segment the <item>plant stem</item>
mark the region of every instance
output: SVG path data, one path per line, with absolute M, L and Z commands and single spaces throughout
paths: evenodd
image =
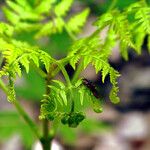
M 44 150 L 50 150 L 51 148 L 51 141 L 49 137 L 49 124 L 47 119 L 44 119 L 43 122 L 43 138 L 41 140 L 42 145 L 43 149 Z
M 118 0 L 112 0 L 112 2 L 108 9 L 108 11 L 111 11 L 115 6 Z
M 59 63 L 60 62 L 55 62 L 58 66 L 62 72 L 66 81 L 68 86 L 72 85 L 71 84 L 71 82 L 68 74 L 64 66 Z
M 22 107 L 18 101 L 17 100 L 12 103 L 15 107 L 19 113 L 28 125 L 31 129 L 34 134 L 35 134 L 38 139 L 40 139 L 40 135 L 38 129 L 38 127 L 36 125 L 31 119 L 28 115 L 22 108 Z
M 75 72 L 71 82 L 74 83 L 76 82 L 79 76 L 82 71 L 83 67 L 83 63 L 81 61 L 77 68 L 76 72 Z
M 49 121 L 46 119 L 44 119 L 43 122 L 43 135 L 41 139 L 40 139 L 43 149 L 44 150 L 50 150 L 51 149 L 52 139 L 54 138 L 49 137 Z M 50 95 L 50 88 L 47 86 L 50 84 L 52 77 L 51 72 L 53 71 L 54 67 L 55 66 L 51 66 L 49 69 L 49 72 L 47 73 L 46 84 L 46 95 Z
M 20 115 L 25 121 L 31 129 L 32 131 L 39 140 L 40 138 L 40 136 L 39 131 L 36 125 L 28 115 L 23 109 L 19 102 L 16 100 L 12 102 L 12 103 L 17 110 Z M 1 89 L 5 92 L 6 95 L 8 95 L 8 90 L 6 86 L 3 82 L 4 81 L 0 80 L 0 85 Z
M 7 88 L 1 79 L 0 80 L 0 87 L 7 95 L 8 93 L 8 89 Z

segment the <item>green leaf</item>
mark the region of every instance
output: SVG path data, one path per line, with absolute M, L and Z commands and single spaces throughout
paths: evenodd
M 111 13 L 106 13 L 104 14 L 98 18 L 98 19 L 94 24 L 94 25 L 100 27 L 98 28 L 102 29 L 111 23 L 112 19 L 113 19 L 113 17 Z
M 84 10 L 80 13 L 76 15 L 69 20 L 67 24 L 67 28 L 71 31 L 77 33 L 79 32 L 81 27 L 83 27 L 86 21 L 87 17 L 89 14 L 89 9 L 86 9 Z
M 18 75 L 20 78 L 22 74 L 21 72 L 21 68 L 19 63 L 17 61 L 14 65 L 14 69 L 16 69 L 14 71 L 19 74 Z
M 86 56 L 85 55 L 83 62 L 84 69 L 89 65 L 92 60 L 92 57 Z
M 136 51 L 138 54 L 141 54 L 141 49 L 144 41 L 145 35 L 145 33 L 143 32 L 139 32 L 135 35 L 135 39 Z
M 44 13 L 49 13 L 52 7 L 52 4 L 57 0 L 42 0 L 39 5 L 35 8 L 35 12 L 39 14 Z
M 105 78 L 108 73 L 109 73 L 109 69 L 110 69 L 108 65 L 107 64 L 105 65 L 104 66 L 102 70 L 102 82 L 104 83 Z
M 66 94 L 64 90 L 61 90 L 60 93 L 59 93 L 65 105 L 67 106 L 67 98 Z
M 55 101 L 50 99 L 47 101 L 47 103 L 42 104 L 41 107 L 42 114 L 45 115 L 49 114 L 51 112 L 55 111 L 56 107 Z
M 148 7 L 144 7 L 146 8 L 142 8 L 137 11 L 135 15 L 135 19 L 137 19 L 137 26 L 139 26 L 140 24 L 141 28 L 143 28 L 144 29 L 146 33 L 150 34 L 150 14 L 149 16 L 150 8 Z
M 40 58 L 39 58 L 41 61 L 41 63 L 42 61 L 45 66 L 47 72 L 49 72 L 50 65 L 52 60 L 51 59 L 50 55 L 49 54 L 44 52 L 45 51 L 41 51 L 39 52 L 40 54 L 39 53 Z
M 96 69 L 96 74 L 101 70 L 103 65 L 101 61 L 98 59 L 96 59 L 94 63 L 95 71 Z
M 109 97 L 111 101 L 111 102 L 116 104 L 116 103 L 120 102 L 120 100 L 118 96 L 119 89 L 117 83 L 118 85 L 117 80 L 117 79 L 120 75 L 117 71 L 112 68 L 110 68 L 110 81 L 112 84 L 112 88 L 110 92 Z
M 23 55 L 19 61 L 25 68 L 27 73 L 29 72 L 29 63 L 30 63 L 28 59 L 28 56 L 27 58 L 24 54 L 24 57 Z
M 30 7 L 30 6 L 27 0 L 16 0 L 16 1 L 20 6 L 25 7 L 29 9 Z
M 82 83 L 82 79 L 80 79 L 75 83 L 75 87 L 78 88 Z
M 103 110 L 100 103 L 100 100 L 95 98 L 95 97 L 90 98 L 92 99 L 92 104 L 93 110 L 97 113 L 101 113 Z
M 11 37 L 13 35 L 14 29 L 12 26 L 5 23 L 0 22 L 0 36 L 6 36 Z
M 55 14 L 60 17 L 61 16 L 65 16 L 66 14 L 69 10 L 73 2 L 73 0 L 61 0 L 61 2 L 56 5 L 54 9 Z
M 14 13 L 5 7 L 3 7 L 3 11 L 5 15 L 5 16 L 8 20 L 9 22 L 15 25 L 19 22 L 19 17 Z
M 38 68 L 39 66 L 39 60 L 37 56 L 37 54 L 32 53 L 32 56 L 29 56 L 32 61 L 33 59 L 33 61 Z
M 60 82 L 62 81 L 57 80 L 53 80 L 53 82 L 57 84 L 57 86 L 58 84 L 61 89 L 65 89 L 65 87 L 64 83 Z
M 54 23 L 57 31 L 60 33 L 63 31 L 63 26 L 64 28 L 65 23 L 62 18 L 58 17 L 54 19 Z
M 81 105 L 83 105 L 84 97 L 84 90 L 81 89 L 78 91 L 80 96 L 80 101 Z
M 79 61 L 80 57 L 81 56 L 77 55 L 75 56 L 70 60 L 70 64 L 73 68 L 75 70 L 77 62 Z
M 120 43 L 120 49 L 122 57 L 126 60 L 128 60 L 128 47 L 125 43 L 121 42 Z
M 38 38 L 43 37 L 41 36 L 46 36 L 53 33 L 54 31 L 53 27 L 53 23 L 54 22 L 50 21 L 48 22 L 43 26 L 41 28 L 38 33 L 37 33 L 35 37 Z
M 57 95 L 58 93 L 59 95 L 60 89 L 54 86 L 50 85 L 48 87 L 53 90 Z
M 16 101 L 16 95 L 14 87 L 14 82 L 12 77 L 13 76 L 9 74 L 9 79 L 8 92 L 7 98 L 10 103 L 12 103 Z
M 12 0 L 7 0 L 6 2 L 9 7 L 17 13 L 21 13 L 22 12 L 23 13 L 24 12 L 24 8 L 17 4 L 17 3 L 10 1 Z

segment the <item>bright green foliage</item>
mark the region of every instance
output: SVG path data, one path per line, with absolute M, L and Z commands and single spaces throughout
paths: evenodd
M 84 118 L 83 112 L 74 112 L 70 111 L 70 107 L 72 107 L 72 99 L 74 100 L 74 106 L 75 108 L 77 103 L 81 105 L 80 106 L 81 108 L 84 104 L 84 101 L 90 100 L 90 103 L 94 111 L 98 113 L 102 112 L 101 103 L 100 105 L 100 100 L 96 99 L 90 91 L 82 84 L 82 80 L 78 80 L 78 82 L 74 85 L 69 86 L 71 87 L 65 86 L 65 84 L 57 80 L 53 80 L 53 82 L 54 84 L 49 86 L 49 87 L 51 91 L 50 95 L 45 95 L 43 100 L 42 101 L 41 110 L 41 114 L 40 118 L 49 118 L 47 119 L 52 120 L 56 117 L 53 116 L 56 116 L 60 118 L 63 124 L 67 124 L 71 127 L 76 127 Z M 70 99 L 70 94 L 76 95 L 78 96 L 75 96 Z M 74 121 L 76 120 L 77 122 Z
M 73 2 L 73 0 L 61 0 L 61 2 L 56 5 L 54 9 L 54 11 L 57 17 L 58 16 L 59 17 L 66 16 L 66 14 L 69 10 Z
M 75 69 L 76 67 L 76 65 L 80 59 L 82 59 L 84 68 L 85 69 L 88 64 L 89 66 L 90 62 L 94 67 L 97 74 L 100 70 L 102 73 L 102 81 L 104 82 L 105 78 L 109 73 L 110 77 L 110 80 L 113 86 L 112 89 L 110 97 L 112 102 L 116 103 L 119 101 L 119 97 L 118 99 L 117 96 L 118 89 L 116 80 L 119 75 L 120 74 L 116 71 L 109 65 L 108 60 L 107 51 L 106 54 L 104 52 L 102 48 L 103 53 L 101 53 L 101 45 L 99 40 L 99 36 L 97 35 L 92 36 L 82 39 L 74 43 L 74 45 L 72 46 L 69 54 L 68 57 L 70 59 L 70 63 L 73 68 Z M 113 94 L 115 96 L 112 96 L 112 92 Z
M 27 124 L 22 120 L 17 112 L 3 111 L 1 111 L 0 114 L 0 132 L 1 130 L 0 135 L 0 139 L 1 141 L 6 140 L 7 140 L 17 133 L 21 139 L 21 140 L 23 143 L 24 144 L 29 148 L 33 144 L 34 140 L 34 136 Z
M 118 10 L 113 10 L 115 11 L 109 12 L 100 17 L 95 23 L 96 27 L 97 25 L 100 30 L 101 30 L 107 26 L 108 26 L 108 35 L 107 39 L 113 37 L 112 41 L 113 39 L 114 41 L 112 42 L 117 42 L 118 39 L 120 43 L 120 49 L 122 56 L 126 59 L 128 59 L 128 51 L 127 53 L 128 47 L 136 48 L 135 47 L 133 42 L 132 35 L 130 30 L 129 23 L 127 17 L 127 16 L 123 11 L 123 13 Z M 111 48 L 107 50 L 111 50 L 112 48 L 113 47 L 109 47 Z M 110 41 L 106 41 L 108 45 L 108 43 Z
M 10 73 L 9 75 L 9 79 L 8 92 L 8 97 L 7 98 L 9 102 L 14 102 L 16 100 L 16 96 L 14 86 L 14 82 L 12 77 Z
M 87 17 L 89 13 L 89 9 L 85 9 L 85 10 L 78 14 L 74 16 L 69 20 L 67 24 L 67 28 L 71 31 L 77 33 L 80 31 L 80 27 L 81 27 L 85 24 Z
M 141 1 L 134 4 L 122 11 L 118 10 L 119 9 L 110 10 L 98 18 L 94 25 L 97 26 L 97 30 L 89 36 L 75 41 L 70 47 L 68 55 L 64 58 L 60 60 L 57 60 L 53 58 L 47 53 L 39 48 L 31 45 L 23 41 L 19 41 L 14 38 L 14 34 L 27 30 L 30 32 L 34 30 L 36 38 L 62 32 L 65 29 L 70 36 L 74 39 L 74 33 L 78 33 L 85 23 L 90 9 L 86 9 L 79 13 L 68 19 L 67 13 L 68 13 L 74 0 L 62 0 L 59 2 L 55 0 L 34 0 L 32 5 L 28 0 L 14 0 L 16 1 L 7 0 L 7 6 L 3 8 L 4 13 L 10 24 L 4 23 L 0 23 L 0 53 L 2 53 L 2 58 L 5 63 L 0 71 L 0 77 L 5 76 L 9 76 L 8 95 L 8 100 L 13 103 L 16 99 L 14 84 L 17 73 L 21 78 L 22 72 L 22 68 L 25 68 L 27 74 L 30 69 L 30 64 L 33 63 L 38 71 L 44 72 L 45 76 L 43 78 L 47 79 L 49 85 L 46 85 L 47 91 L 50 90 L 50 93 L 46 93 L 42 101 L 40 119 L 47 119 L 52 121 L 59 120 L 64 124 L 66 124 L 70 127 L 77 127 L 81 121 L 85 118 L 82 108 L 84 108 L 85 100 L 89 101 L 94 111 L 98 113 L 102 112 L 101 100 L 95 98 L 91 91 L 82 84 L 82 79 L 77 78 L 74 82 L 70 80 L 70 78 L 65 68 L 65 66 L 68 62 L 76 72 L 78 62 L 82 67 L 80 71 L 84 70 L 91 63 L 95 69 L 96 73 L 100 72 L 102 76 L 102 83 L 108 75 L 112 86 L 109 96 L 110 100 L 114 103 L 119 103 L 118 91 L 119 91 L 117 79 L 119 76 L 119 72 L 109 65 L 109 58 L 115 45 L 119 42 L 121 55 L 127 60 L 128 58 L 128 49 L 133 48 L 137 53 L 141 53 L 141 49 L 145 36 L 148 35 L 148 48 L 150 51 L 150 7 L 145 2 Z M 63 82 L 56 80 L 51 79 L 56 76 L 56 73 L 62 71 L 66 82 Z M 107 29 L 107 34 L 105 38 L 101 38 L 100 35 L 103 29 Z M 81 110 L 77 109 L 77 103 L 79 103 Z M 44 65 L 46 71 L 42 70 Z
M 33 47 L 26 43 L 20 41 L 12 40 L 9 42 L 4 41 L 4 39 L 0 39 L 0 43 L 2 47 L 0 50 L 2 52 L 3 56 L 3 57 L 6 61 L 6 63 L 5 65 L 0 72 L 0 76 L 7 75 L 11 70 L 11 75 L 12 73 L 14 77 L 16 74 L 17 73 L 20 77 L 21 75 L 21 65 L 25 68 L 27 73 L 29 72 L 29 65 L 32 60 L 38 68 L 39 66 L 39 61 L 40 61 L 44 64 L 47 71 L 49 71 L 49 67 L 53 60 L 52 59 L 47 53 L 43 51 L 38 49 L 37 47 Z
M 145 2 L 141 1 L 131 5 L 127 10 L 127 13 L 133 15 L 134 17 L 134 22 L 131 22 L 131 29 L 133 33 L 135 43 L 137 50 L 138 53 L 141 53 L 141 47 L 143 43 L 144 39 L 146 36 L 146 35 L 150 36 L 150 16 L 149 11 L 150 13 L 150 8 Z
M 107 37 L 106 39 L 110 37 L 114 37 L 114 42 L 120 41 L 120 48 L 121 54 L 127 61 L 128 57 L 128 53 L 127 51 L 129 47 L 133 48 L 134 49 L 139 53 L 141 53 L 141 47 L 143 43 L 145 36 L 150 34 L 150 16 L 149 11 L 150 13 L 150 7 L 142 1 L 139 2 L 135 3 L 130 6 L 122 12 L 121 12 L 118 10 L 113 10 L 104 14 L 105 15 L 100 16 L 98 20 L 93 24 L 97 26 L 99 26 L 98 27 L 100 31 L 106 27 L 107 25 L 108 29 L 109 27 Z M 130 19 L 131 20 L 128 19 L 132 17 L 132 20 Z M 107 45 L 109 45 L 108 42 Z
M 4 7 L 3 10 L 7 19 L 8 19 L 10 23 L 14 25 L 15 31 L 23 31 L 21 30 L 30 31 L 37 31 L 35 37 L 39 38 L 40 37 L 45 36 L 59 32 L 59 33 L 63 31 L 64 28 L 68 32 L 79 32 L 79 31 L 84 24 L 89 13 L 89 12 L 88 8 L 79 14 L 74 16 L 74 17 L 67 21 L 64 17 L 66 17 L 67 13 L 70 9 L 73 2 L 73 0 L 61 0 L 58 4 L 56 0 L 47 0 L 37 1 L 35 0 L 35 2 L 34 6 L 31 5 L 29 1 L 25 0 L 20 1 L 16 0 L 14 2 L 10 0 L 7 0 L 7 6 L 9 7 Z

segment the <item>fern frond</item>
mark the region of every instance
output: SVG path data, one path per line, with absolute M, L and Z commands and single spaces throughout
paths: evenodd
M 13 102 L 16 101 L 16 96 L 14 88 L 14 81 L 13 80 L 12 75 L 13 74 L 9 73 L 9 81 L 8 90 L 8 94 L 7 98 L 9 102 Z
M 48 14 L 50 11 L 52 7 L 52 3 L 53 4 L 57 1 L 55 0 L 42 0 L 40 4 L 36 6 L 38 7 L 35 8 L 35 12 L 39 14 Z
M 143 28 L 144 29 L 146 33 L 150 34 L 150 8 L 148 7 L 144 7 L 146 8 L 142 8 L 137 11 L 139 12 L 136 12 L 135 17 L 135 18 L 137 21 L 137 28 L 140 24 L 141 28 Z
M 14 34 L 13 33 L 14 30 L 12 26 L 2 22 L 0 22 L 0 37 L 5 37 L 6 36 L 10 37 Z
M 61 2 L 56 5 L 54 9 L 55 14 L 59 17 L 65 16 L 66 14 L 69 10 L 73 2 L 73 0 L 61 0 Z
M 21 73 L 21 69 L 20 65 L 24 66 L 24 69 L 25 67 L 27 74 L 29 70 L 29 65 L 32 60 L 38 68 L 39 66 L 39 62 L 42 62 L 44 65 L 47 71 L 48 72 L 49 72 L 49 68 L 52 63 L 53 61 L 54 63 L 54 59 L 52 59 L 50 55 L 45 52 L 41 50 L 36 47 L 33 47 L 26 43 L 14 40 L 13 40 L 10 42 L 2 41 L 4 40 L 0 39 L 0 44 L 2 44 L 2 50 L 3 58 L 5 58 L 7 63 L 4 66 L 0 72 L 1 76 L 7 74 L 7 72 L 12 71 L 14 75 L 15 75 L 17 72 L 20 77 Z
M 69 33 L 71 32 L 75 32 L 75 33 L 79 32 L 80 28 L 83 27 L 89 13 L 89 9 L 86 9 L 80 13 L 72 17 L 69 21 L 65 21 L 65 17 L 67 16 L 67 12 L 68 12 L 73 2 L 73 0 L 62 0 L 58 3 L 57 0 L 45 0 L 39 1 L 35 4 L 37 5 L 32 6 L 29 1 L 23 0 L 20 1 L 16 0 L 15 1 L 7 0 L 7 6 L 3 7 L 3 11 L 7 19 L 13 26 L 15 31 L 19 32 L 22 31 L 26 31 L 30 32 L 32 31 L 36 31 L 35 36 L 37 38 L 39 38 L 43 36 L 47 36 L 56 33 L 61 33 L 65 28 Z M 51 9 L 53 5 L 54 9 Z
M 84 10 L 78 14 L 74 16 L 68 21 L 67 26 L 68 30 L 72 31 L 73 32 L 78 33 L 78 31 L 79 33 L 81 26 L 82 28 L 85 23 L 87 19 L 87 17 L 89 14 L 89 9 L 86 9 Z
M 94 25 L 98 26 L 99 33 L 104 27 L 108 26 L 108 29 L 107 36 L 103 45 L 103 50 L 105 50 L 109 53 L 107 54 L 110 55 L 113 48 L 117 41 L 118 39 L 120 42 L 120 48 L 122 56 L 126 59 L 128 58 L 127 53 L 128 55 L 127 49 L 128 51 L 128 47 L 134 48 L 135 50 L 135 46 L 133 42 L 133 37 L 130 29 L 130 25 L 129 23 L 127 14 L 124 12 L 120 12 L 119 10 L 115 10 L 111 12 L 106 13 L 97 20 Z
M 110 100 L 114 103 L 116 103 L 120 102 L 120 100 L 118 96 L 119 89 L 117 79 L 120 75 L 117 71 L 112 68 L 111 68 L 109 72 L 110 74 L 110 81 L 112 84 L 112 88 L 109 95 Z
M 119 12 L 115 12 L 114 15 L 116 14 L 118 16 L 115 16 L 112 24 L 113 24 L 114 31 L 115 31 L 119 38 L 122 43 L 124 43 L 124 45 L 128 45 L 126 46 L 130 47 L 134 48 L 134 45 L 132 39 L 133 41 L 132 37 L 131 30 L 130 32 L 129 22 L 127 18 L 126 14 L 122 13 L 122 14 Z
M 42 103 L 40 111 L 40 119 L 49 118 L 50 120 L 54 120 L 55 115 L 54 117 L 54 115 L 56 111 L 57 107 L 56 100 L 55 102 L 55 97 L 53 96 L 49 97 L 48 95 L 45 95 L 43 100 L 41 100 Z
M 107 51 L 103 51 L 103 49 L 101 53 L 101 48 L 105 48 L 104 47 L 100 42 L 99 36 L 95 35 L 93 38 L 93 34 L 92 36 L 82 39 L 76 42 L 75 43 L 71 48 L 72 51 L 68 54 L 68 58 L 70 58 L 70 64 L 74 69 L 76 64 L 80 59 L 83 60 L 83 66 L 85 67 L 90 64 L 94 64 L 93 65 L 96 71 L 96 73 L 101 72 L 102 72 L 102 80 L 104 83 L 105 78 L 109 73 L 110 77 L 110 78 L 113 78 L 113 80 L 111 79 L 112 83 L 113 87 L 113 94 L 111 94 L 111 101 L 114 102 L 115 100 L 115 96 L 117 96 L 117 88 L 116 82 L 115 82 L 118 76 L 118 72 L 116 71 L 109 65 L 108 60 L 109 56 Z
M 111 24 L 111 23 L 113 19 L 113 17 L 112 13 L 108 12 L 109 13 L 106 13 L 101 16 L 97 19 L 98 20 L 94 22 L 94 25 L 99 27 L 101 30 L 105 27 Z

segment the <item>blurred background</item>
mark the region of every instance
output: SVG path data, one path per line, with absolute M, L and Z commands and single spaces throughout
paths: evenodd
M 96 114 L 87 108 L 87 118 L 81 123 L 77 129 L 71 129 L 64 125 L 60 126 L 57 136 L 54 142 L 54 146 L 53 150 L 113 150 L 111 149 L 120 150 L 150 150 L 150 56 L 148 53 L 146 46 L 146 38 L 143 47 L 142 55 L 139 56 L 131 50 L 129 52 L 129 61 L 127 62 L 120 57 L 117 45 L 113 50 L 113 54 L 110 59 L 111 65 L 121 73 L 121 77 L 119 79 L 119 84 L 120 90 L 119 95 L 121 99 L 120 103 L 116 105 L 109 103 L 108 94 L 111 86 L 108 78 L 103 85 L 101 79 L 101 74 L 96 75 L 94 69 L 90 65 L 81 75 L 95 83 L 103 99 L 104 111 L 100 114 Z M 34 136 L 26 124 L 19 116 L 15 109 L 8 103 L 5 95 L 0 89 L 0 150 L 41 150 L 39 145 Z M 38 118 L 40 106 L 40 101 L 45 91 L 44 80 L 35 72 L 31 69 L 28 75 L 24 74 L 22 78 L 17 80 L 16 87 L 17 95 L 24 108 L 37 123 L 39 122 Z M 27 41 L 32 44 L 38 44 L 42 49 L 46 49 L 49 54 L 56 58 L 61 58 L 66 56 L 68 47 L 71 45 L 71 40 L 66 32 L 59 34 L 52 35 L 49 37 L 41 39 L 38 41 L 34 40 L 32 33 L 28 33 L 24 32 L 17 35 L 17 38 L 21 40 Z M 100 15 L 106 11 L 112 0 L 75 0 L 75 2 L 70 13 L 77 12 L 86 7 L 91 8 L 91 13 L 88 19 L 85 27 L 79 37 L 83 37 L 88 35 L 96 29 L 92 26 L 92 22 Z M 117 6 L 120 10 L 137 0 L 118 0 Z M 1 8 L 5 4 L 5 0 L 0 0 L 0 20 L 4 20 L 4 17 Z M 68 65 L 65 66 L 71 77 L 74 70 Z M 60 73 L 57 78 L 62 78 Z M 104 30 L 104 32 L 102 36 L 106 35 Z

